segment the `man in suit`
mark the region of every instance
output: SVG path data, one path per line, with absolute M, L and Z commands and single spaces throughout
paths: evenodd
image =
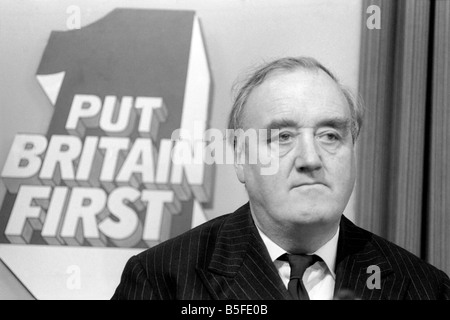
M 268 130 L 267 139 L 251 141 L 237 137 L 233 140 L 236 156 L 235 167 L 238 179 L 245 185 L 250 201 L 232 214 L 219 217 L 133 257 L 128 261 L 113 299 L 344 299 L 450 299 L 450 280 L 446 274 L 394 244 L 356 226 L 343 215 L 355 183 L 356 169 L 354 145 L 360 130 L 363 114 L 361 106 L 327 69 L 312 58 L 283 58 L 263 65 L 250 75 L 240 88 L 236 96 L 230 117 L 229 128 L 235 130 Z M 276 157 L 277 170 L 269 175 L 262 172 L 268 163 L 249 161 L 249 155 L 261 149 L 269 152 L 269 157 Z

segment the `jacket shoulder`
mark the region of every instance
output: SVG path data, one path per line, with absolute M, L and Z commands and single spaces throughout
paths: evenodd
M 352 229 L 358 232 L 364 238 L 368 240 L 368 246 L 365 251 L 376 250 L 379 256 L 389 264 L 392 270 L 396 275 L 410 280 L 410 288 L 408 291 L 411 299 L 420 299 L 427 297 L 434 299 L 439 299 L 441 298 L 450 299 L 450 280 L 447 274 L 437 268 L 411 252 L 390 241 L 354 225 L 353 224 Z
M 231 214 L 226 214 L 208 221 L 198 226 L 175 237 L 167 240 L 138 254 L 137 257 L 142 261 L 148 261 L 149 256 L 159 256 L 165 260 L 172 259 L 172 262 L 177 263 L 176 255 L 193 257 L 199 254 L 205 254 L 208 248 L 214 245 L 218 234 L 223 224 L 229 216 Z
M 239 221 L 243 221 L 242 217 L 247 217 L 249 208 L 247 203 L 231 214 L 222 215 L 180 235 L 148 249 L 130 258 L 125 266 L 120 283 L 113 298 L 120 299 L 138 298 L 143 299 L 192 299 L 210 299 L 208 291 L 203 289 L 199 275 L 199 269 L 207 269 L 219 241 L 227 241 L 221 238 L 221 230 Z
M 200 281 L 196 281 L 196 266 L 207 264 L 219 231 L 229 215 L 223 215 L 207 222 L 193 229 L 133 256 L 129 259 L 123 271 L 120 283 L 116 290 L 112 299 L 152 299 L 156 300 L 176 299 L 179 297 L 194 298 L 188 295 L 193 294 L 193 290 L 187 290 L 184 288 L 194 288 L 197 282 L 198 286 Z
M 372 233 L 372 242 L 390 263 L 394 270 L 405 276 L 411 277 L 415 276 L 421 276 L 434 274 L 435 275 L 440 275 L 444 274 L 443 272 L 418 256 L 394 243 L 379 236 Z

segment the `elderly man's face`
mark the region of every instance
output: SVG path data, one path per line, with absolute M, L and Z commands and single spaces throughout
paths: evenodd
M 261 175 L 261 164 L 246 164 L 237 166 L 238 178 L 245 184 L 257 222 L 263 229 L 272 228 L 278 230 L 284 226 L 307 225 L 324 225 L 337 224 L 352 192 L 356 176 L 354 149 L 351 133 L 351 115 L 347 101 L 335 82 L 323 71 L 299 70 L 276 72 L 268 76 L 262 84 L 253 90 L 248 99 L 243 117 L 244 129 L 279 129 L 279 134 L 268 139 L 268 145 L 279 144 L 279 168 L 274 175 Z M 248 144 L 249 149 L 256 147 Z

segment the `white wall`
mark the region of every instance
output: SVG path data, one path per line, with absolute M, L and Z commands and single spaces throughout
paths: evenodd
M 69 6 L 76 5 L 81 9 L 81 25 L 85 26 L 101 18 L 116 7 L 136 8 L 181 9 L 195 10 L 200 19 L 212 73 L 214 89 L 210 127 L 225 128 L 231 104 L 230 90 L 235 78 L 247 68 L 266 60 L 289 55 L 302 55 L 313 56 L 334 72 L 350 88 L 357 89 L 362 8 L 360 0 L 257 0 L 251 1 L 239 0 L 191 0 L 179 1 L 171 0 L 159 1 L 155 0 L 137 1 L 71 0 L 31 1 L 1 0 L 0 8 L 0 168 L 2 168 L 14 136 L 19 132 L 46 133 L 53 109 L 36 81 L 35 74 L 51 30 L 67 30 L 66 21 L 69 15 L 66 11 Z M 235 177 L 234 169 L 229 165 L 218 165 L 216 171 L 215 189 L 212 204 L 206 213 L 210 218 L 233 211 L 247 200 L 245 190 Z M 353 201 L 345 214 L 353 220 Z M 0 204 L 5 194 L 5 186 L 0 182 Z M 2 286 L 2 274 L 0 269 L 0 289 Z M 39 254 L 34 258 L 39 259 Z

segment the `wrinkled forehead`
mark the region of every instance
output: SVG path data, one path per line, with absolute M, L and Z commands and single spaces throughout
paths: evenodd
M 342 99 L 345 100 L 345 97 L 338 83 L 327 73 L 321 69 L 306 69 L 301 67 L 290 70 L 275 70 L 268 74 L 264 80 L 250 93 L 249 97 L 256 95 L 274 96 L 280 98 L 300 94 L 304 95 L 305 99 L 313 97 L 324 100 L 328 98 L 340 103 Z
M 248 128 L 253 127 L 266 127 L 266 122 L 271 121 L 275 118 L 291 119 L 294 121 L 306 122 L 323 121 L 327 118 L 340 118 L 344 120 L 351 118 L 351 112 L 347 101 L 339 85 L 326 73 L 319 69 L 313 70 L 295 69 L 297 70 L 286 71 L 282 70 L 273 72 L 257 87 L 250 93 L 243 114 L 243 126 Z

